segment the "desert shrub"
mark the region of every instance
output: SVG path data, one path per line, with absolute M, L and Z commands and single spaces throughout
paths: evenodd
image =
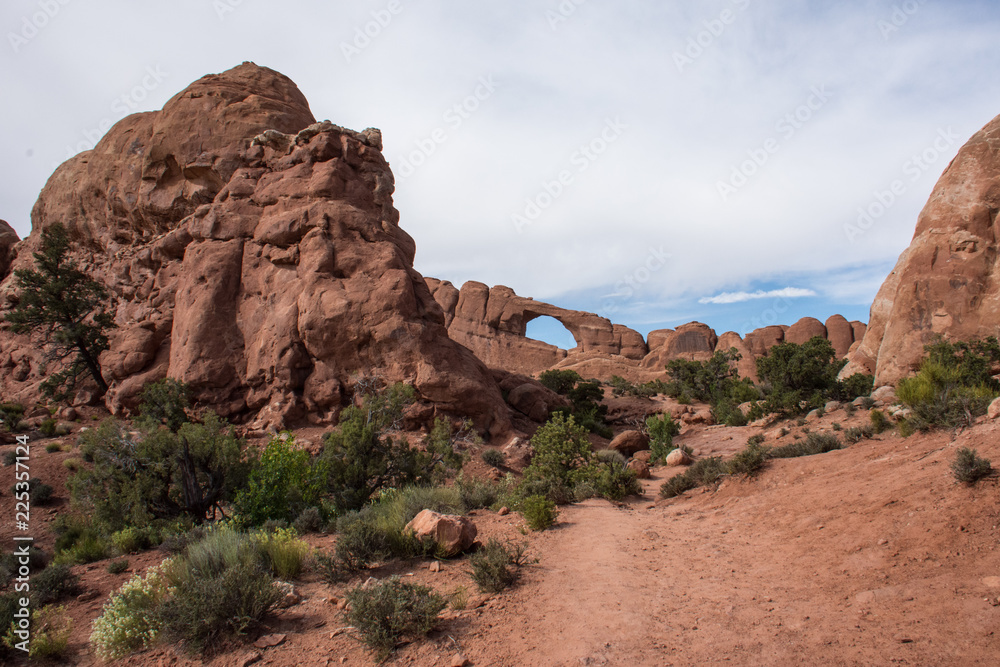
M 73 573 L 68 565 L 62 564 L 53 564 L 31 577 L 31 594 L 33 603 L 36 608 L 79 594 L 81 590 L 79 576 Z
M 111 543 L 117 552 L 123 555 L 136 553 L 156 545 L 159 541 L 155 531 L 149 528 L 137 528 L 133 526 L 129 526 L 112 534 L 110 539 Z
M 740 379 L 735 365 L 743 358 L 734 347 L 727 351 L 718 351 L 708 360 L 703 362 L 674 359 L 669 362 L 666 369 L 671 378 L 665 387 L 667 394 L 684 404 L 692 399 L 711 404 L 713 417 L 717 423 L 724 423 L 731 426 L 745 425 L 751 418 L 756 419 L 763 415 L 759 408 L 754 407 L 748 417 L 739 408 L 740 404 L 748 402 L 754 403 L 762 397 L 760 392 L 749 379 Z
M 844 441 L 848 444 L 855 444 L 860 441 L 865 437 L 862 429 L 858 427 L 851 427 L 844 430 Z
M 282 597 L 282 593 L 274 584 L 267 560 L 263 555 L 257 539 L 227 527 L 219 527 L 209 532 L 203 540 L 190 546 L 184 556 L 170 561 L 163 569 L 163 575 L 169 587 L 169 595 L 160 602 L 157 615 L 162 622 L 162 632 L 170 637 L 187 641 L 193 648 L 202 649 L 211 640 L 234 634 L 241 634 L 258 622 L 275 607 Z
M 398 576 L 367 586 L 359 586 L 348 591 L 346 597 L 349 603 L 349 611 L 345 613 L 348 623 L 357 629 L 362 642 L 377 654 L 379 660 L 387 657 L 394 649 L 397 643 L 405 637 L 424 636 L 435 626 L 439 612 L 447 605 L 445 598 L 426 587 L 402 581 Z
M 850 405 L 850 402 L 859 397 L 868 396 L 872 393 L 874 386 L 874 376 L 861 373 L 855 373 L 841 381 L 840 400 L 845 401 Z M 848 410 L 848 416 L 852 412 Z
M 19 432 L 24 429 L 24 424 L 22 420 L 25 410 L 23 405 L 12 403 L 0 403 L 0 426 L 5 430 L 14 433 Z
M 734 456 L 727 464 L 727 472 L 731 475 L 741 475 L 747 478 L 753 477 L 764 468 L 769 457 L 769 448 L 762 446 L 761 441 L 754 439 L 760 436 L 755 436 L 748 441 L 745 448 Z
M 561 414 L 555 414 L 547 423 L 537 430 L 531 440 L 534 453 L 531 463 L 523 472 L 526 480 L 551 480 L 556 481 L 567 487 L 572 488 L 571 476 L 574 470 L 587 466 L 593 458 L 593 452 L 584 428 L 576 424 L 572 416 L 566 417 Z
M 892 428 L 891 423 L 883 412 L 879 410 L 872 410 L 869 416 L 872 429 L 875 434 L 879 434 Z
M 29 481 L 29 498 L 32 506 L 43 506 L 49 504 L 52 499 L 52 495 L 54 491 L 53 487 L 43 482 L 38 478 L 31 478 Z
M 549 370 L 541 373 L 539 377 L 539 382 L 544 386 L 553 391 L 562 395 L 567 395 L 571 389 L 575 387 L 576 383 L 584 380 L 576 371 L 568 370 Z
M 847 417 L 852 417 L 856 411 L 856 407 L 854 406 L 853 402 L 849 402 L 844 405 L 844 410 Z
M 908 438 L 913 435 L 919 430 L 915 425 L 915 420 L 904 418 L 897 421 L 897 430 L 900 436 L 904 438 Z
M 1000 349 L 994 337 L 982 341 L 950 343 L 940 339 L 924 348 L 927 353 L 917 376 L 900 380 L 897 386 L 897 397 L 928 427 L 948 427 L 969 426 L 979 416 L 985 413 L 990 403 L 1000 391 L 1000 385 L 992 374 L 993 365 L 1000 361 Z
M 168 583 L 161 570 L 170 564 L 169 559 L 157 567 L 151 568 L 143 575 L 136 574 L 109 598 L 109 602 L 104 605 L 102 613 L 93 623 L 89 642 L 100 659 L 108 661 L 121 658 L 133 651 L 151 646 L 159 635 L 162 625 L 158 610 L 167 592 Z
M 323 525 L 323 517 L 319 507 L 308 507 L 300 513 L 293 523 L 293 527 L 298 533 L 303 535 L 320 531 Z
M 5 466 L 9 466 L 14 465 L 18 457 L 17 453 L 13 450 L 9 450 L 3 454 L 3 462 Z
M 646 431 L 650 439 L 651 459 L 652 464 L 662 463 L 673 448 L 673 438 L 680 433 L 680 427 L 668 414 L 649 416 L 645 422 Z
M 296 446 L 294 436 L 288 432 L 272 438 L 251 468 L 246 486 L 236 493 L 233 504 L 239 523 L 246 526 L 260 526 L 269 520 L 292 521 L 306 508 L 318 505 L 325 486 L 325 466 L 313 464 L 309 452 Z
M 832 344 L 824 338 L 817 336 L 802 344 L 782 343 L 771 348 L 766 356 L 756 359 L 757 373 L 766 396 L 765 407 L 767 412 L 782 414 L 796 414 L 802 411 L 819 407 L 831 399 L 840 398 L 843 393 L 843 387 L 836 379 L 847 360 L 837 360 Z
M 957 481 L 968 484 L 975 484 L 978 480 L 991 474 L 992 470 L 991 462 L 984 458 L 979 457 L 976 450 L 968 448 L 961 448 L 956 452 L 956 456 L 951 465 L 952 472 Z
M 293 527 L 270 532 L 258 531 L 251 537 L 261 552 L 265 563 L 272 574 L 278 578 L 284 580 L 298 578 L 311 554 L 311 548 L 307 543 L 300 539 Z
M 101 560 L 107 557 L 112 549 L 107 539 L 98 533 L 88 530 L 79 536 L 71 546 L 59 551 L 56 557 L 56 563 L 75 564 L 85 564 Z
M 433 427 L 425 440 L 426 459 L 423 465 L 430 469 L 429 478 L 432 483 L 442 483 L 451 474 L 461 469 L 466 459 L 461 451 L 456 450 L 452 425 L 445 419 L 435 418 Z
M 472 571 L 472 577 L 481 592 L 491 594 L 501 592 L 515 583 L 520 575 L 519 569 L 526 561 L 526 544 L 505 543 L 491 537 L 486 544 L 473 555 L 470 560 Z
M 793 458 L 820 454 L 840 449 L 842 445 L 836 435 L 824 433 L 810 433 L 806 438 L 781 447 L 772 448 L 769 453 L 769 458 Z
M 574 482 L 574 490 L 578 491 L 582 484 L 591 485 L 596 491 L 596 495 L 615 501 L 619 501 L 630 495 L 641 495 L 642 487 L 638 480 L 635 472 L 628 467 L 621 456 L 622 460 L 614 459 L 596 464 L 590 466 L 577 472 L 580 476 L 579 480 Z
M 189 545 L 204 538 L 205 534 L 205 529 L 199 526 L 186 531 L 173 532 L 165 536 L 159 547 L 162 551 L 175 555 L 183 553 Z
M 45 451 L 48 453 L 54 453 L 62 451 L 62 447 L 61 443 L 57 442 L 48 442 L 45 447 Z M 54 436 L 54 429 L 53 434 Z
M 612 388 L 613 395 L 618 396 L 622 396 L 627 395 L 642 398 L 646 398 L 657 395 L 664 387 L 664 383 L 655 381 L 637 385 L 619 376 L 613 375 L 608 383 Z
M 504 466 L 506 461 L 506 456 L 502 451 L 494 449 L 486 449 L 481 454 L 481 459 L 485 464 L 498 469 Z
M 395 384 L 382 391 L 361 387 L 361 407 L 351 405 L 342 412 L 338 429 L 326 436 L 321 462 L 325 468 L 327 493 L 339 511 L 357 510 L 362 508 L 382 489 L 397 488 L 429 481 L 430 468 L 428 455 L 411 448 L 404 439 L 394 440 L 388 433 L 402 426 L 403 409 L 414 399 L 414 388 L 401 384 Z
M 460 475 L 456 480 L 454 488 L 458 492 L 462 507 L 466 512 L 477 509 L 491 508 L 498 500 L 501 490 L 498 485 L 474 478 L 468 479 Z
M 29 648 L 29 657 L 34 660 L 54 661 L 64 658 L 67 654 L 73 624 L 64 607 L 55 607 L 50 605 L 39 608 L 32 612 L 32 623 L 31 638 Z
M 727 466 L 720 457 L 707 457 L 694 462 L 685 473 L 695 482 L 697 486 L 707 486 L 713 484 L 726 475 Z
M 12 551 L 8 551 L 0 556 L 0 589 L 4 588 L 15 575 L 19 574 L 22 564 L 20 561 L 22 554 L 16 554 Z M 30 546 L 27 553 L 28 559 L 27 567 L 30 572 L 38 572 L 44 568 L 48 561 L 48 557 L 44 551 L 33 546 Z M 6 626 L 0 625 L 0 629 Z
M 604 449 L 596 451 L 595 457 L 598 462 L 606 464 L 615 463 L 623 466 L 627 464 L 627 459 L 620 451 L 609 449 Z
M 162 427 L 142 430 L 137 436 L 118 421 L 110 419 L 80 437 L 83 460 L 94 461 L 91 468 L 81 468 L 68 482 L 74 504 L 93 516 L 96 525 L 109 533 L 131 526 L 147 526 L 157 520 L 170 520 L 183 516 L 199 522 L 219 509 L 221 504 L 231 500 L 247 478 L 249 463 L 245 455 L 245 442 L 235 437 L 231 427 L 214 413 L 208 413 L 201 424 L 184 423 L 176 433 Z
M 148 384 L 143 388 L 139 410 L 141 418 L 157 426 L 163 425 L 176 434 L 184 424 L 190 421 L 186 410 L 190 407 L 190 392 L 187 384 L 173 379 L 169 378 Z
M 697 486 L 691 478 L 685 472 L 674 476 L 667 480 L 661 485 L 660 492 L 661 497 L 666 498 L 670 498 L 675 497 L 689 490 L 693 489 Z
M 833 423 L 831 427 L 833 431 L 837 432 L 842 431 L 843 427 L 840 423 Z
M 520 503 L 519 510 L 524 517 L 530 529 L 536 531 L 544 530 L 554 524 L 558 515 L 558 511 L 554 502 L 543 496 L 537 495 L 524 498 Z
M 125 558 L 109 561 L 107 568 L 107 572 L 114 575 L 121 574 L 128 570 L 129 566 L 129 561 Z

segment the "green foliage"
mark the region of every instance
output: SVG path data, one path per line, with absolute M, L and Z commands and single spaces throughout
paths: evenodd
M 499 593 L 513 585 L 520 576 L 520 568 L 526 561 L 526 544 L 503 543 L 495 538 L 490 538 L 487 543 L 469 558 L 472 571 L 472 577 L 481 592 L 489 594 Z
M 298 533 L 303 535 L 320 531 L 323 525 L 323 518 L 322 513 L 318 507 L 308 507 L 302 511 L 293 523 L 293 526 Z
M 77 564 L 85 564 L 101 560 L 109 556 L 110 546 L 106 538 L 96 532 L 86 531 L 67 548 L 59 550 L 57 542 L 57 554 L 56 563 Z
M 956 480 L 970 485 L 974 484 L 980 479 L 990 475 L 992 472 L 991 462 L 987 459 L 978 456 L 977 451 L 966 447 L 958 450 L 954 459 L 951 465 L 951 469 Z
M 7 431 L 14 433 L 19 432 L 23 430 L 24 424 L 22 420 L 25 409 L 23 405 L 12 403 L 0 403 L 0 427 Z
M 167 592 L 168 583 L 161 570 L 171 562 L 165 561 L 158 567 L 150 568 L 145 575 L 136 575 L 123 585 L 104 606 L 102 613 L 93 623 L 90 642 L 97 656 L 106 661 L 122 658 L 133 651 L 151 646 L 159 635 L 162 624 L 157 611 Z
M 448 474 L 460 470 L 464 462 L 464 455 L 454 447 L 453 430 L 451 425 L 447 420 L 435 418 L 434 425 L 425 442 L 425 448 L 429 459 L 423 464 L 431 469 L 431 480 L 438 483 L 444 481 Z
M 502 451 L 494 449 L 487 449 L 482 452 L 481 457 L 484 463 L 494 468 L 498 469 L 504 466 L 506 461 L 506 456 Z
M 855 444 L 860 441 L 865 437 L 863 429 L 858 427 L 850 427 L 844 431 L 844 441 L 849 444 Z
M 346 595 L 350 607 L 345 615 L 348 623 L 357 629 L 362 642 L 377 654 L 380 660 L 386 658 L 403 638 L 426 635 L 436 624 L 438 614 L 447 604 L 445 599 L 427 587 L 402 581 L 398 576 L 366 586 L 359 586 L 348 591 Z
M 662 381 L 655 381 L 637 385 L 619 376 L 612 375 L 609 383 L 615 396 L 632 396 L 640 398 L 646 398 L 654 396 L 665 391 L 666 387 Z
M 753 477 L 763 470 L 769 457 L 770 450 L 759 442 L 754 435 L 748 442 L 745 448 L 735 455 L 727 464 L 727 472 L 731 475 L 740 475 L 746 478 Z
M 883 412 L 879 410 L 872 410 L 869 416 L 872 429 L 875 434 L 879 434 L 892 428 L 891 423 Z
M 670 452 L 674 449 L 672 438 L 680 433 L 680 426 L 668 414 L 649 416 L 645 422 L 646 430 L 650 439 L 651 459 L 651 464 L 662 463 Z
M 544 530 L 554 524 L 558 514 L 555 503 L 543 496 L 537 495 L 529 496 L 521 501 L 519 510 L 524 517 L 530 529 L 536 531 Z
M 769 453 L 770 458 L 791 458 L 821 454 L 840 449 L 842 445 L 836 435 L 823 433 L 810 433 L 806 438 L 784 446 L 771 449 Z
M 249 466 L 245 453 L 245 444 L 221 418 L 210 412 L 201 424 L 186 423 L 175 434 L 162 426 L 144 430 L 136 436 L 115 420 L 107 420 L 98 427 L 83 434 L 80 439 L 83 458 L 94 463 L 91 468 L 79 470 L 68 483 L 74 503 L 92 514 L 97 525 L 111 532 L 130 526 L 145 526 L 155 519 L 171 519 L 184 515 L 199 522 L 220 508 L 221 504 L 232 499 L 246 480 Z
M 46 437 L 55 437 L 56 435 L 58 422 L 54 417 L 44 418 L 39 427 L 39 431 Z M 58 443 L 49 443 L 46 447 L 46 451 L 50 453 L 57 451 L 61 448 Z M 55 446 L 54 450 L 49 448 Z
M 803 403 L 807 409 L 821 407 L 827 400 L 840 397 L 844 387 L 837 382 L 837 376 L 847 360 L 836 360 L 836 354 L 830 342 L 817 335 L 804 344 L 784 343 L 772 347 L 765 356 L 757 359 L 757 373 L 766 396 L 765 408 L 768 412 L 782 414 L 795 414 L 801 412 Z
M 262 555 L 265 563 L 272 574 L 283 581 L 298 578 L 311 554 L 311 547 L 305 542 L 299 538 L 294 528 L 285 528 L 270 532 L 260 531 L 253 534 L 252 538 Z
M 916 377 L 902 379 L 897 386 L 897 396 L 913 413 L 922 428 L 970 426 L 977 417 L 985 414 L 989 405 L 1000 391 L 1000 384 L 993 378 L 992 369 L 1000 360 L 1000 347 L 993 336 L 981 341 L 949 343 L 941 339 L 924 347 L 927 354 Z
M 581 382 L 583 379 L 576 371 L 568 370 L 549 370 L 541 373 L 539 377 L 539 382 L 545 387 L 562 395 L 568 395 L 569 391 L 575 387 L 577 382 Z
M 133 526 L 128 526 L 112 534 L 110 539 L 111 543 L 117 552 L 123 555 L 136 553 L 153 546 L 159 541 L 155 530 L 149 527 L 141 528 Z
M 338 430 L 327 435 L 321 462 L 326 468 L 328 493 L 339 511 L 359 510 L 383 489 L 428 482 L 429 461 L 427 455 L 409 447 L 404 440 L 396 441 L 386 433 L 401 426 L 403 409 L 412 401 L 415 394 L 413 388 L 402 384 L 396 384 L 381 392 L 365 389 L 361 396 L 361 407 L 351 406 L 342 412 Z
M 709 360 L 702 362 L 679 359 L 670 360 L 666 369 L 672 380 L 666 385 L 666 393 L 682 403 L 689 403 L 692 399 L 711 404 L 713 416 L 716 422 L 734 426 L 746 425 L 748 418 L 738 407 L 742 403 L 758 401 L 762 395 L 749 379 L 739 379 L 736 365 L 743 357 L 734 347 L 727 351 L 717 351 Z M 749 417 L 760 418 L 759 408 L 755 408 Z
M 28 485 L 29 499 L 32 506 L 43 506 L 49 504 L 52 498 L 53 487 L 44 483 L 38 477 L 33 477 L 28 480 Z M 11 488 L 11 493 L 15 495 L 24 491 L 23 487 L 18 486 L 24 482 L 17 482 Z
M 67 614 L 64 607 L 44 606 L 32 612 L 32 623 L 31 638 L 29 648 L 29 657 L 34 660 L 55 661 L 66 657 L 73 625 L 72 620 Z
M 9 466 L 14 465 L 18 457 L 17 452 L 13 450 L 9 450 L 3 454 L 3 462 L 5 466 Z
M 198 650 L 212 641 L 230 635 L 241 634 L 264 618 L 280 601 L 284 594 L 274 585 L 268 561 L 263 554 L 257 539 L 227 527 L 220 527 L 209 532 L 205 539 L 189 547 L 186 556 L 169 561 L 162 571 L 170 592 L 159 604 L 157 615 L 162 623 L 162 632 L 168 637 L 185 640 Z
M 108 573 L 114 575 L 121 574 L 127 571 L 129 567 L 129 561 L 125 558 L 109 561 L 106 568 Z
M 852 401 L 858 397 L 869 396 L 873 390 L 874 386 L 874 376 L 861 373 L 855 373 L 845 379 L 841 383 L 841 399 L 845 401 Z M 849 417 L 853 410 L 853 405 L 848 403 L 851 407 L 847 408 Z
M 142 391 L 139 409 L 141 418 L 157 425 L 164 425 L 171 431 L 175 433 L 179 431 L 182 425 L 190 421 L 187 414 L 187 409 L 190 405 L 190 392 L 187 384 L 173 379 L 168 378 L 160 381 L 147 384 Z
M 246 486 L 236 493 L 233 504 L 241 525 L 258 526 L 269 520 L 293 521 L 305 508 L 317 506 L 324 491 L 326 467 L 322 464 L 313 464 L 309 452 L 296 446 L 295 439 L 291 433 L 284 433 L 271 439 L 258 459 L 253 463 Z
M 490 508 L 499 500 L 501 490 L 498 485 L 474 478 L 468 479 L 460 475 L 456 480 L 454 488 L 458 491 L 462 506 L 466 512 L 478 509 Z
M 31 577 L 31 594 L 33 606 L 37 608 L 52 603 L 60 601 L 68 597 L 78 595 L 81 591 L 79 576 L 73 573 L 68 565 L 54 563 Z
M 531 440 L 534 453 L 531 463 L 524 471 L 525 480 L 544 479 L 556 481 L 567 487 L 572 488 L 571 475 L 573 471 L 588 465 L 594 456 L 588 437 L 586 429 L 576 423 L 574 417 L 556 413 L 548 422 L 537 430 Z
M 683 473 L 674 476 L 661 485 L 660 494 L 663 498 L 669 498 L 677 496 L 688 490 L 702 486 L 708 486 L 714 484 L 728 473 L 728 465 L 719 457 L 708 457 L 696 461 Z
M 18 269 L 14 271 L 18 304 L 6 314 L 6 320 L 11 323 L 13 332 L 39 336 L 43 345 L 49 346 L 52 360 L 67 364 L 60 372 L 52 373 L 42 385 L 43 391 L 57 400 L 64 400 L 74 393 L 81 376 L 87 374 L 93 379 L 102 395 L 107 391 L 108 386 L 100 370 L 99 357 L 109 346 L 107 332 L 115 326 L 112 315 L 104 309 L 109 295 L 103 285 L 91 279 L 67 256 L 70 248 L 69 236 L 63 224 L 55 223 L 43 229 L 39 252 L 34 253 L 36 269 Z

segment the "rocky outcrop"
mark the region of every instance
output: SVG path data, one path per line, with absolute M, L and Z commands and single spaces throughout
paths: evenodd
M 448 338 L 443 313 L 413 265 L 415 243 L 399 226 L 392 198 L 395 180 L 382 153 L 379 131 L 354 132 L 313 118 L 305 98 L 289 79 L 271 70 L 246 63 L 223 74 L 204 77 L 170 100 L 161 111 L 134 115 L 118 122 L 96 147 L 67 161 L 52 175 L 32 211 L 33 234 L 24 243 L 24 251 L 36 249 L 41 230 L 58 221 L 67 226 L 83 267 L 112 291 L 118 327 L 102 362 L 112 387 L 105 400 L 115 410 L 133 405 L 144 383 L 169 376 L 189 383 L 197 399 L 226 415 L 255 417 L 259 426 L 331 421 L 360 375 L 375 373 L 387 381 L 407 381 L 442 415 L 471 416 L 480 428 L 497 434 L 509 428 L 508 414 L 497 385 L 481 361 Z M 6 369 L 26 365 L 9 351 L 25 352 L 31 345 L 4 332 L 0 336 L 0 363 L 4 396 L 33 396 L 42 377 L 38 355 L 27 361 L 28 373 L 20 380 Z M 31 252 L 20 252 L 15 265 L 27 266 Z
M 718 338 L 713 330 L 705 324 L 694 322 L 679 327 L 675 330 L 658 330 L 650 332 L 649 339 L 650 354 L 643 360 L 642 365 L 647 368 L 663 368 L 669 360 L 681 358 L 693 361 L 704 361 L 711 358 L 717 346 Z
M 1000 282 L 997 268 L 1000 201 L 1000 116 L 970 139 L 943 173 L 918 218 L 913 239 L 880 289 L 872 306 L 869 326 L 862 342 L 850 355 L 849 363 L 842 373 L 865 372 L 876 374 L 876 386 L 893 384 L 917 369 L 924 355 L 923 347 L 939 335 L 952 340 L 967 340 L 1000 334 Z
M 0 280 L 4 279 L 10 271 L 11 265 L 14 258 L 14 246 L 20 241 L 14 229 L 5 220 L 0 220 Z
M 477 528 L 473 521 L 466 517 L 440 514 L 424 508 L 404 528 L 404 532 L 411 533 L 418 539 L 422 541 L 428 539 L 433 540 L 437 547 L 437 554 L 443 557 L 453 557 L 472 547 L 478 534 Z

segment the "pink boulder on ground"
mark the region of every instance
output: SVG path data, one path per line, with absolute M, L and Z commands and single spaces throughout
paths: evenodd
M 690 465 L 692 461 L 691 457 L 684 451 L 678 448 L 673 450 L 667 455 L 666 464 L 673 467 L 679 466 Z
M 637 459 L 631 459 L 627 465 L 628 469 L 636 473 L 637 479 L 649 479 L 651 475 L 649 467 L 645 462 Z
M 637 452 L 650 449 L 649 438 L 645 435 L 638 431 L 632 430 L 623 432 L 614 438 L 609 445 L 609 449 L 616 450 L 628 458 Z
M 432 538 L 438 546 L 440 554 L 445 557 L 455 556 L 471 547 L 478 533 L 476 526 L 471 520 L 465 517 L 449 515 L 444 515 L 425 509 L 418 514 L 404 528 L 404 532 L 413 532 L 418 539 Z

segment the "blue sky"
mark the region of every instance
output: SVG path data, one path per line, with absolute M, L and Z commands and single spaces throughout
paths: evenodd
M 571 0 L 446 3 L 440 0 L 384 0 L 341 3 L 187 0 L 153 4 L 113 0 L 9 0 L 0 10 L 0 85 L 4 91 L 4 178 L 0 180 L 0 214 L 23 235 L 28 232 L 30 208 L 55 165 L 96 140 L 102 129 L 131 111 L 155 109 L 194 79 L 250 60 L 283 72 L 299 83 L 317 117 L 355 128 L 380 127 L 398 181 L 395 199 L 403 227 L 418 241 L 417 270 L 459 285 L 468 280 L 507 285 L 523 295 L 604 315 L 643 332 L 699 319 L 720 332 L 837 313 L 865 321 L 873 295 L 912 236 L 917 216 L 941 172 L 967 139 L 1000 112 L 999 8 L 992 3 L 931 0 L 826 2 Z

